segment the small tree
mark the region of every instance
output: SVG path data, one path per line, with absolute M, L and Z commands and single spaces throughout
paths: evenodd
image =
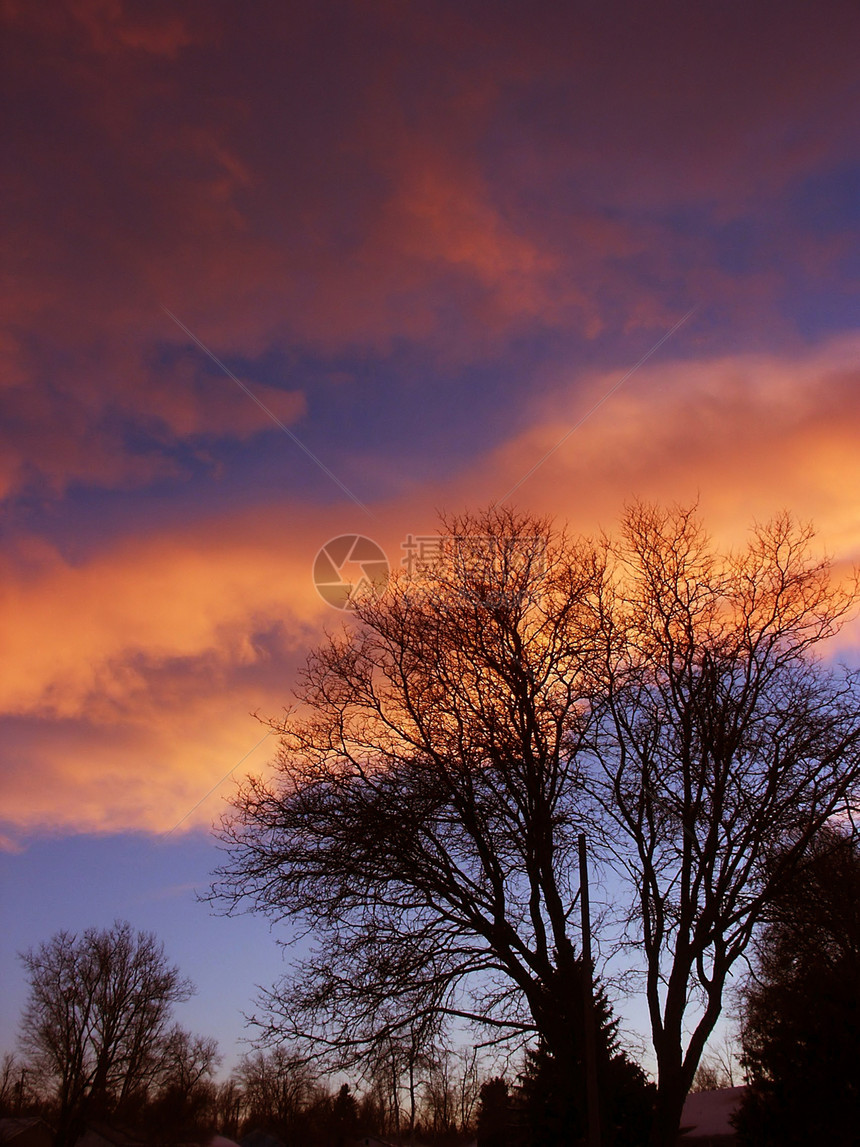
M 235 1141 L 239 1138 L 245 1107 L 245 1095 L 239 1083 L 235 1077 L 231 1077 L 215 1086 L 212 1102 L 212 1110 L 216 1126 L 222 1135 Z
M 166 959 L 163 947 L 151 933 L 134 933 L 129 924 L 121 921 L 108 930 L 87 929 L 81 936 L 63 931 L 21 956 L 29 977 L 29 994 L 21 1020 L 21 1043 L 37 1073 L 52 1090 L 57 1113 L 58 1147 L 74 1142 L 87 1116 L 112 1113 L 146 1089 L 157 1074 L 159 1063 L 157 1051 L 168 1024 L 173 1003 L 187 999 L 194 989 Z
M 695 1073 L 693 1084 L 690 1091 L 694 1093 L 708 1092 L 732 1086 L 731 1081 L 718 1063 L 712 1059 L 702 1059 Z
M 744 993 L 743 1026 L 743 1063 L 750 1084 L 736 1120 L 741 1142 L 762 1147 L 783 1147 L 818 1142 L 846 1147 L 857 1142 L 860 1101 L 860 836 L 830 826 L 816 835 L 809 853 L 768 914 L 768 924 L 755 947 L 755 964 Z
M 424 1130 L 436 1137 L 454 1135 L 468 1135 L 474 1131 L 474 1114 L 479 1100 L 480 1082 L 478 1071 L 478 1053 L 475 1048 L 461 1049 L 456 1053 L 447 1047 L 439 1047 L 430 1063 L 422 1095 L 421 1123 Z
M 331 1115 L 328 1131 L 328 1142 L 336 1147 L 343 1147 L 344 1143 L 354 1139 L 359 1125 L 359 1113 L 357 1101 L 348 1085 L 344 1083 L 340 1087 L 338 1091 L 331 1101 Z
M 176 1138 L 191 1140 L 213 1130 L 217 1094 L 212 1082 L 213 1074 L 221 1059 L 216 1041 L 208 1037 L 196 1036 L 177 1025 L 168 1031 L 153 1049 L 153 1055 L 158 1061 L 157 1073 L 153 1082 L 154 1094 L 147 1106 L 146 1117 L 147 1126 L 158 1132 L 161 1139 Z
M 0 1060 L 0 1118 L 15 1115 L 21 1115 L 33 1103 L 33 1096 L 28 1085 L 28 1078 L 32 1073 L 24 1062 L 12 1052 L 6 1052 Z
M 516 1124 L 519 1128 L 518 1141 L 525 1147 L 558 1147 L 562 1144 L 587 1143 L 585 1113 L 571 1099 L 569 1083 L 544 1045 L 540 1043 L 529 1051 L 513 1097 Z M 650 1130 L 654 1085 L 647 1082 L 643 1071 L 624 1056 L 612 1053 L 598 1063 L 601 1096 L 612 1096 L 612 1104 L 603 1103 L 600 1114 L 602 1143 L 619 1147 L 638 1147 L 646 1141 Z M 603 1001 L 597 999 L 599 1009 Z
M 480 1093 L 480 1083 L 478 1071 L 478 1054 L 476 1048 L 460 1050 L 458 1069 L 456 1073 L 456 1107 L 459 1130 L 463 1134 L 471 1133 L 474 1129 L 478 1102 Z
M 480 1090 L 477 1117 L 477 1147 L 519 1147 L 521 1140 L 521 1131 L 517 1123 L 515 1107 L 507 1081 L 502 1077 L 494 1077 L 482 1083 Z
M 738 1060 L 740 1052 L 739 1043 L 726 1031 L 718 1045 L 708 1044 L 708 1054 L 703 1056 L 695 1075 L 691 1092 L 702 1092 L 734 1087 L 739 1077 Z
M 259 1050 L 245 1055 L 237 1068 L 236 1078 L 243 1092 L 245 1125 L 249 1128 L 264 1128 L 286 1138 L 292 1138 L 315 1094 L 315 1081 L 307 1066 L 281 1047 L 265 1051 Z

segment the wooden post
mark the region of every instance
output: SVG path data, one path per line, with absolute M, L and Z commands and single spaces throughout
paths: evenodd
M 595 1015 L 593 995 L 593 975 L 586 842 L 585 833 L 580 833 L 578 840 L 582 932 L 583 998 L 585 1059 L 587 1106 L 587 1147 L 600 1147 L 601 1138 L 600 1129 L 599 1096 L 597 1074 Z

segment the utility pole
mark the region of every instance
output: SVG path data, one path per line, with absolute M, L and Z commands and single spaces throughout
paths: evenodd
M 584 1033 L 587 1104 L 587 1147 L 600 1147 L 601 1141 L 596 1049 L 595 1013 L 593 994 L 593 974 L 586 841 L 585 833 L 580 833 L 578 839 L 582 940 Z

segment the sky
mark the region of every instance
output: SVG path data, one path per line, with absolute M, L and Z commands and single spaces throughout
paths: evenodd
M 811 521 L 840 571 L 860 561 L 860 78 L 856 69 L 860 11 L 854 0 L 649 2 L 406 0 L 171 0 L 2 0 L 5 99 L 0 420 L 0 742 L 0 1051 L 13 1047 L 26 984 L 16 954 L 63 928 L 107 927 L 117 917 L 156 932 L 199 993 L 178 1011 L 183 1024 L 218 1038 L 228 1066 L 237 1058 L 256 990 L 283 967 L 276 933 L 258 918 L 222 919 L 199 899 L 219 858 L 212 833 L 241 775 L 266 768 L 276 747 L 260 719 L 282 714 L 309 650 L 344 617 L 314 587 L 315 558 L 332 538 L 364 535 L 397 567 L 417 542 L 438 533 L 438 514 L 506 501 L 586 532 L 612 528 L 629 498 L 698 504 L 719 543 L 738 544 L 751 524 L 786 508 Z M 860 654 L 858 626 L 845 631 L 835 654 Z

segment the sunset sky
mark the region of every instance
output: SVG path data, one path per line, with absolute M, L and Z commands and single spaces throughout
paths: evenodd
M 841 569 L 860 561 L 860 8 L 854 0 L 608 3 L 489 0 L 138 0 L 2 1 L 6 122 L 0 405 L 2 528 L 0 1052 L 13 1046 L 25 982 L 14 954 L 59 930 L 109 925 L 117 916 L 156 933 L 201 991 L 179 1018 L 220 1041 L 229 1065 L 255 988 L 277 975 L 281 955 L 263 921 L 215 919 L 196 899 L 218 858 L 210 833 L 240 775 L 265 768 L 276 746 L 256 717 L 280 714 L 309 648 L 342 617 L 318 596 L 311 575 L 319 548 L 341 534 L 365 534 L 398 566 L 406 539 L 434 535 L 438 513 L 508 501 L 587 531 L 613 527 L 627 499 L 696 500 L 714 536 L 728 544 L 783 507 L 811 520 Z M 842 635 L 840 653 L 860 656 L 860 626 Z

